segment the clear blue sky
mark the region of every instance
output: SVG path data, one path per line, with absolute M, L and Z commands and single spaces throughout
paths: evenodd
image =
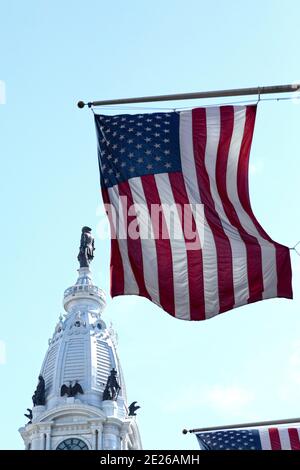
M 3 0 L 1 4 L 0 53 L 1 60 L 0 77 L 6 84 L 6 104 L 0 106 L 1 203 L 2 229 L 0 363 L 0 446 L 4 449 L 22 449 L 23 445 L 17 429 L 26 421 L 23 414 L 31 404 L 31 398 L 47 345 L 62 308 L 62 292 L 76 280 L 76 259 L 81 227 L 88 224 L 96 232 L 102 221 L 94 125 L 90 110 L 79 110 L 75 103 L 80 99 L 87 100 L 300 82 L 299 59 L 300 32 L 299 27 L 300 3 L 296 0 L 285 3 L 276 0 L 228 1 L 171 0 L 133 1 L 29 1 Z M 121 297 L 109 302 L 103 318 L 108 322 L 112 320 L 119 337 L 119 352 L 125 375 L 129 400 L 137 400 L 141 406 L 138 416 L 144 449 L 197 449 L 196 439 L 192 435 L 182 436 L 181 429 L 186 428 L 300 416 L 300 328 L 299 301 L 300 259 L 292 253 L 294 276 L 294 300 L 269 300 L 237 309 L 205 322 L 184 322 L 172 318 L 145 299 Z M 250 192 L 254 211 L 263 226 L 275 240 L 290 246 L 300 239 L 299 198 L 299 141 L 300 101 L 262 102 L 259 107 L 251 158 Z M 95 283 L 109 292 L 109 241 L 96 237 L 97 252 L 93 265 Z

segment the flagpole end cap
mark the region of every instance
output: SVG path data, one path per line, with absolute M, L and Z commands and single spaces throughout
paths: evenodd
M 83 101 L 79 101 L 77 104 L 78 108 L 82 109 L 83 107 L 84 109 L 85 103 Z
M 183 434 L 187 434 L 188 432 L 188 430 L 187 429 L 183 429 L 182 432 Z

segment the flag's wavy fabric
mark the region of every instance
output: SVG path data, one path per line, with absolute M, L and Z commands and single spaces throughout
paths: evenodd
M 201 432 L 196 434 L 201 450 L 300 450 L 300 432 L 299 423 L 292 425 L 265 427 L 232 429 L 217 431 Z
M 106 115 L 95 115 L 102 192 L 110 220 L 112 237 L 111 268 L 111 296 L 133 294 L 146 297 L 177 318 L 187 320 L 204 320 L 231 309 L 260 300 L 277 297 L 292 298 L 290 253 L 288 248 L 272 240 L 257 221 L 251 209 L 248 184 L 249 157 L 255 122 L 256 105 L 197 108 L 187 111 L 165 113 Z

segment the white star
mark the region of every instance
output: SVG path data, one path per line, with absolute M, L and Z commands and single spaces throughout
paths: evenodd
M 146 138 L 145 139 L 146 142 L 150 142 L 151 140 L 152 139 L 148 137 Z
M 113 159 L 112 158 L 112 155 L 108 155 L 107 158 L 109 160 Z
M 126 126 L 124 124 L 119 127 L 121 128 L 125 128 Z
M 165 150 L 164 153 L 166 155 L 170 154 L 170 151 L 169 150 Z
M 126 162 L 122 162 L 121 165 L 121 167 L 125 167 L 126 166 Z
M 120 149 L 120 153 L 124 153 L 125 152 L 125 148 L 121 148 L 123 149 Z
M 115 143 L 112 147 L 112 149 L 117 149 L 118 147 L 117 143 L 116 145 Z
M 155 127 L 159 128 L 160 126 L 160 124 L 155 124 Z
M 138 132 L 137 131 L 136 136 L 141 136 L 142 134 L 142 132 Z
M 109 180 L 107 179 L 104 180 L 105 184 L 108 184 Z
M 152 119 L 148 119 L 150 118 L 146 119 L 146 122 L 152 122 Z
M 130 152 L 132 153 L 129 153 L 128 157 L 131 158 L 133 158 L 134 154 L 135 153 Z
M 171 115 L 167 113 L 165 115 L 166 117 L 170 117 Z
M 138 122 L 137 125 L 138 126 L 142 126 L 144 124 L 142 122 Z
M 124 135 L 120 135 L 119 139 L 122 140 L 126 137 Z
M 151 150 L 146 150 L 145 154 L 146 153 L 148 155 L 152 154 L 151 153 Z
M 102 166 L 102 167 L 103 172 L 106 168 L 106 165 L 104 163 Z
M 151 131 L 151 128 L 150 127 L 146 127 L 145 130 L 147 131 Z
M 167 129 L 162 130 L 166 133 L 167 133 L 171 132 Z
M 135 170 L 134 166 L 133 168 L 132 166 L 130 169 L 130 172 L 134 172 Z
M 153 135 L 156 137 L 160 137 L 160 133 L 157 133 L 157 132 Z
M 124 116 L 122 119 L 121 117 L 121 121 L 124 121 L 122 122 L 126 121 L 126 119 Z
M 133 143 L 133 139 L 129 139 L 127 142 L 128 144 Z
M 120 177 L 120 173 L 118 173 L 120 172 L 116 173 L 116 178 L 119 178 Z
M 133 132 L 134 129 L 133 128 L 129 128 L 128 131 L 129 132 Z
M 129 123 L 134 123 L 135 121 L 131 119 L 130 121 L 129 119 Z
M 171 168 L 171 163 L 166 163 L 165 166 L 167 168 Z
M 101 143 L 103 143 L 107 140 L 104 138 L 103 138 L 101 139 Z
M 143 163 L 143 158 L 140 158 L 136 161 L 139 163 Z
M 158 115 L 157 114 L 156 119 L 162 119 L 162 117 Z
M 152 164 L 148 164 L 147 167 L 148 171 L 149 170 L 153 168 L 153 165 Z
M 115 163 L 119 162 L 118 161 L 118 158 L 116 158 L 112 161 Z
M 111 131 L 109 128 L 104 132 L 108 133 L 112 132 Z
M 117 132 L 115 130 L 112 135 L 113 135 L 114 138 L 117 134 Z
M 113 169 L 110 168 L 108 171 L 109 174 L 113 173 Z
M 143 117 L 143 115 L 138 115 L 138 117 L 137 115 L 138 119 L 142 119 Z
M 156 156 L 155 159 L 157 161 L 161 161 L 161 157 L 160 156 Z
M 142 145 L 141 144 L 137 144 L 136 147 L 138 149 L 142 148 Z
M 170 141 L 170 139 L 166 139 L 166 138 L 162 141 L 165 143 L 171 142 Z
M 169 125 L 171 123 L 168 121 L 164 121 L 164 124 Z
M 153 146 L 156 148 L 160 148 L 160 144 L 157 144 L 157 143 Z
M 112 123 L 113 126 L 114 124 L 114 126 L 119 124 L 115 121 L 115 122 Z

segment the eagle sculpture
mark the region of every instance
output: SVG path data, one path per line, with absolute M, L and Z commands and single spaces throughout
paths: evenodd
M 136 413 L 135 413 L 140 407 L 141 406 L 136 406 L 137 401 L 132 402 L 129 406 L 129 416 L 136 416 Z
M 79 384 L 77 380 L 73 386 L 71 380 L 68 387 L 66 384 L 64 384 L 62 385 L 60 395 L 63 396 L 67 395 L 67 397 L 75 397 L 78 393 L 82 394 L 84 393 L 82 388 L 80 384 Z

